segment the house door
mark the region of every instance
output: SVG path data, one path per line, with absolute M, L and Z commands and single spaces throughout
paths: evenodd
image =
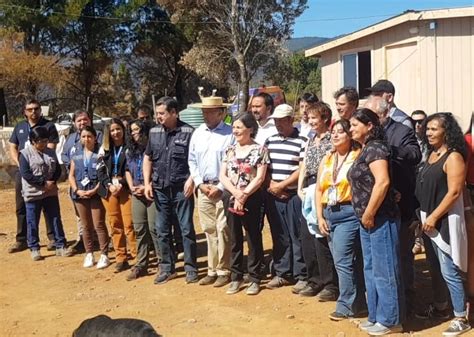
M 419 53 L 416 42 L 394 45 L 386 47 L 386 66 L 385 70 L 386 78 L 394 84 L 396 92 L 395 95 L 395 101 L 398 107 L 409 114 L 416 109 L 420 109 L 421 102 L 420 97 L 421 92 L 420 87 L 420 74 Z

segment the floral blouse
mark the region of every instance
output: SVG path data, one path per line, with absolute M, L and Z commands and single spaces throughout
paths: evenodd
M 223 162 L 227 164 L 227 174 L 234 186 L 240 189 L 244 189 L 257 175 L 257 170 L 260 165 L 266 165 L 270 163 L 267 148 L 258 144 L 253 144 L 248 154 L 243 158 L 238 158 L 236 152 L 236 145 L 232 145 L 227 148 L 223 161 Z
M 321 161 L 328 151 L 332 150 L 331 135 L 328 131 L 325 136 L 321 138 L 320 142 L 317 147 L 315 143 L 316 140 L 316 136 L 308 142 L 306 153 L 305 162 L 306 169 L 305 176 L 307 177 L 312 176 L 316 176 L 319 169 L 319 165 Z

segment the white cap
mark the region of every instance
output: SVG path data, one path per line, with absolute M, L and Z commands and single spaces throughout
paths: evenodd
M 269 118 L 278 119 L 288 117 L 293 117 L 293 113 L 294 113 L 293 109 L 290 105 L 286 104 L 279 104 L 274 110 L 273 114 L 267 118 Z

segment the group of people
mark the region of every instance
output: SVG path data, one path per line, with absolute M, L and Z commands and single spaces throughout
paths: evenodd
M 68 136 L 61 157 L 68 173 L 71 197 L 77 215 L 79 236 L 85 252 L 84 267 L 105 268 L 111 264 L 108 255 L 110 237 L 115 251 L 115 272 L 130 269 L 129 259 L 136 261 L 127 277 L 130 281 L 148 274 L 149 253 L 153 250 L 160 260 L 154 284 L 163 284 L 176 277 L 176 262 L 181 248 L 184 254 L 185 282 L 218 287 L 228 286 L 226 293 L 230 295 L 240 292 L 246 283 L 246 295 L 258 295 L 269 268 L 272 278 L 265 285 L 266 290 L 292 285 L 291 292 L 303 296 L 317 296 L 319 301 L 335 301 L 335 310 L 328 317 L 335 321 L 368 316 L 358 327 L 373 336 L 403 331 L 402 325 L 408 317 L 448 319 L 451 300 L 454 318 L 443 335 L 454 336 L 470 330 L 463 277 L 467 269 L 467 239 L 463 205 L 471 202 L 464 187 L 474 187 L 471 131 L 464 135 L 451 113 L 436 113 L 429 116 L 417 109 L 410 118 L 394 104 L 395 89 L 391 81 L 381 80 L 373 85 L 363 108 L 359 108 L 359 96 L 355 88 L 343 87 L 334 94 L 339 119 L 333 119 L 331 108 L 312 94 L 305 94 L 298 100 L 302 119 L 296 126 L 293 108 L 285 103 L 275 107 L 271 95 L 262 92 L 252 97 L 248 112 L 235 116 L 231 126 L 224 122 L 227 106 L 219 96 L 204 97 L 196 107 L 202 109 L 204 123 L 195 129 L 179 119 L 178 102 L 170 97 L 162 97 L 154 106 L 155 124 L 151 120 L 152 112 L 144 107 L 139 108 L 137 119 L 125 125 L 120 119 L 113 119 L 103 135 L 94 129 L 86 112 L 79 111 L 74 114 L 75 131 Z M 78 244 L 67 249 L 61 219 L 56 182 L 62 173 L 54 149 L 59 137 L 53 125 L 39 114 L 39 102 L 32 100 L 25 105 L 25 121 L 17 124 L 10 140 L 12 156 L 20 168 L 16 179 L 18 234 L 10 253 L 30 248 L 33 261 L 41 259 L 38 232 L 39 213 L 44 212 L 51 249 L 60 257 L 80 252 Z M 423 241 L 429 263 L 433 287 L 433 304 L 420 312 L 414 312 L 414 245 L 418 235 Z M 199 280 L 196 260 L 196 237 L 193 219 L 195 204 L 207 245 L 207 274 Z M 272 236 L 272 259 L 269 267 L 265 264 L 262 234 L 266 216 Z M 98 263 L 93 256 L 97 241 L 100 252 Z M 248 256 L 244 265 L 244 240 L 248 247 Z M 471 149 L 466 148 L 465 139 L 471 142 Z

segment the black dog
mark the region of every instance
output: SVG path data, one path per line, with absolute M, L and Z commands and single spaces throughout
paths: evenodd
M 123 319 L 112 319 L 105 315 L 100 315 L 83 321 L 77 329 L 73 333 L 72 337 L 161 337 L 149 323 L 142 320 L 125 318 Z

